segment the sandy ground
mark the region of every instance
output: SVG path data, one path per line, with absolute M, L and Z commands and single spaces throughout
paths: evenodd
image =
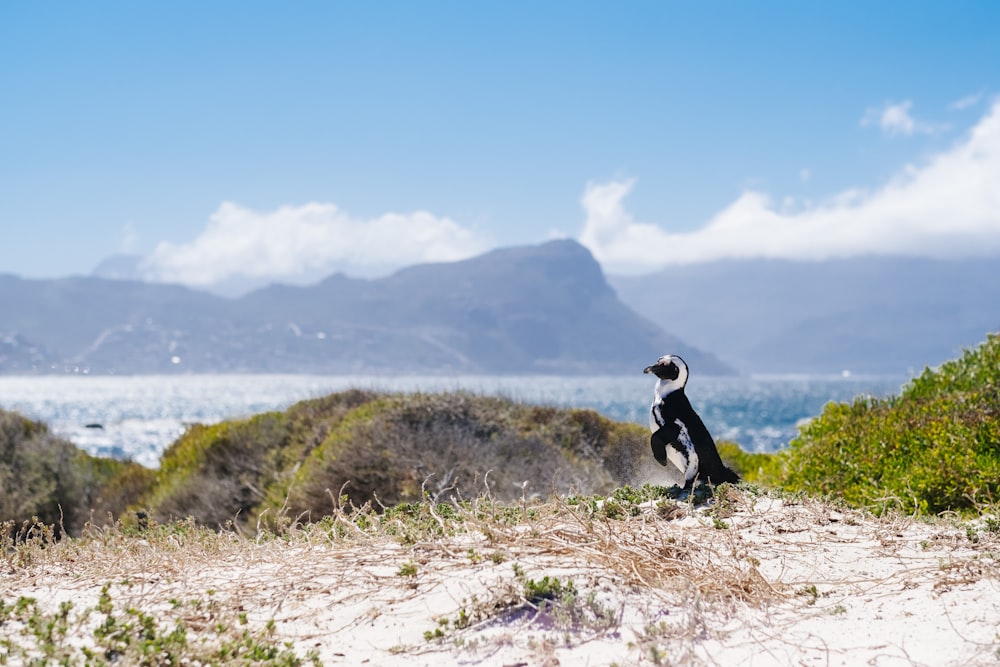
M 246 627 L 261 628 L 273 620 L 273 636 L 324 665 L 728 665 L 1000 665 L 1000 540 L 995 523 L 920 522 L 904 518 L 880 519 L 818 502 L 736 492 L 725 507 L 646 506 L 638 516 L 617 519 L 556 507 L 548 517 L 517 524 L 480 523 L 461 534 L 406 543 L 381 531 L 325 540 L 317 533 L 261 542 L 246 538 L 215 544 L 177 542 L 176 549 L 135 538 L 112 546 L 96 544 L 8 565 L 0 575 L 0 598 L 9 605 L 20 596 L 32 596 L 51 609 L 70 599 L 77 610 L 95 606 L 106 582 L 117 605 L 142 609 L 162 619 L 180 616 L 192 633 L 243 613 Z M 551 600 L 529 599 L 526 582 L 542 582 L 559 578 L 562 592 Z M 85 646 L 100 613 L 76 625 L 71 641 Z M 0 626 L 0 638 L 24 642 L 24 623 L 9 621 Z

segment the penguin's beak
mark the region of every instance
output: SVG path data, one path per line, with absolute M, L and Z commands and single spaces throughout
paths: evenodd
M 653 373 L 655 368 L 656 368 L 656 365 L 650 365 L 652 366 L 647 366 L 643 371 L 644 375 L 645 374 Z

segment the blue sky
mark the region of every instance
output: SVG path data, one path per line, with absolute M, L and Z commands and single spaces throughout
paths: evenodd
M 96 2 L 7 2 L 0 4 L 0 272 L 40 278 L 88 273 L 110 254 L 135 253 L 146 278 L 206 286 L 237 278 L 307 282 L 335 270 L 374 276 L 414 262 L 455 260 L 496 247 L 570 236 L 586 243 L 610 273 L 642 273 L 672 262 L 751 256 L 811 258 L 883 252 L 934 256 L 1000 252 L 1000 4 L 992 2 L 229 2 Z

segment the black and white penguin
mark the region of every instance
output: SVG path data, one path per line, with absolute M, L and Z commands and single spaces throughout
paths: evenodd
M 654 389 L 654 398 L 650 411 L 651 446 L 655 459 L 664 467 L 669 462 L 678 469 L 685 481 L 685 487 L 692 487 L 696 480 L 716 485 L 726 482 L 734 483 L 739 481 L 739 476 L 723 464 L 712 436 L 690 403 L 685 393 L 689 372 L 687 364 L 678 355 L 663 355 L 652 365 L 645 368 L 644 373 L 654 374 L 658 379 Z

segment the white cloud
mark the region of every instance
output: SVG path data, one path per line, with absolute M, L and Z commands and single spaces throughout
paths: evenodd
M 877 126 L 889 135 L 900 135 L 907 136 L 919 133 L 924 134 L 931 134 L 945 128 L 917 120 L 909 113 L 912 103 L 909 99 L 898 104 L 888 103 L 882 108 L 868 108 L 861 120 L 861 126 Z
M 779 258 L 815 260 L 872 253 L 937 257 L 1000 254 L 1000 140 L 1000 104 L 999 100 L 962 141 L 920 166 L 908 166 L 886 185 L 874 191 L 848 190 L 818 205 L 775 206 L 768 195 L 749 189 L 697 231 L 673 233 L 653 224 L 635 222 L 622 203 L 634 185 L 633 180 L 588 185 L 581 201 L 587 215 L 580 239 L 610 273 L 645 273 L 669 264 L 701 262 L 725 258 Z
M 142 265 L 146 279 L 205 287 L 230 281 L 302 283 L 318 279 L 338 269 L 354 275 L 378 275 L 409 264 L 460 260 L 482 252 L 490 246 L 487 240 L 451 220 L 420 211 L 406 214 L 388 213 L 373 219 L 356 219 L 329 203 L 310 203 L 299 206 L 285 206 L 272 211 L 260 212 L 226 201 L 212 215 L 206 229 L 193 241 L 184 244 L 160 243 Z
M 980 92 L 963 97 L 947 105 L 949 110 L 958 111 L 966 109 L 976 105 L 984 98 L 984 92 L 980 90 Z

